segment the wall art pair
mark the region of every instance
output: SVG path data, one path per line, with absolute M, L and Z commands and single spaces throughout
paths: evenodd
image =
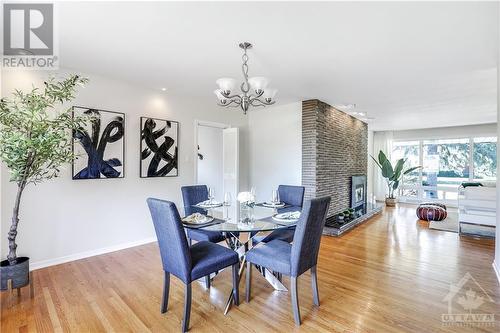
M 89 121 L 84 127 L 73 131 L 73 150 L 77 158 L 73 161 L 72 170 L 72 176 L 74 180 L 83 179 L 124 178 L 125 166 L 125 115 L 124 113 L 74 106 L 72 115 L 89 116 Z M 140 178 L 178 176 L 178 144 L 179 122 L 145 117 L 140 117 Z

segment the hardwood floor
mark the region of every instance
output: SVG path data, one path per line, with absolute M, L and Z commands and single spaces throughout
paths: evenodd
M 494 240 L 479 240 L 447 232 L 429 230 L 426 223 L 416 221 L 414 206 L 401 206 L 394 209 L 388 209 L 381 215 L 339 238 L 323 237 L 319 256 L 318 277 L 321 307 L 313 306 L 310 278 L 308 273 L 299 278 L 299 299 L 303 324 L 298 328 L 294 324 L 289 293 L 275 291 L 254 271 L 252 282 L 252 300 L 232 308 L 226 317 L 222 314 L 225 301 L 231 289 L 231 273 L 228 269 L 215 278 L 209 292 L 202 283 L 193 282 L 193 298 L 190 331 L 197 332 L 430 332 L 498 332 L 500 328 L 500 289 L 493 270 Z M 34 271 L 35 296 L 32 300 L 26 287 L 20 297 L 3 292 L 1 299 L 1 332 L 149 332 L 180 332 L 183 306 L 183 284 L 172 276 L 168 313 L 160 315 L 160 303 L 163 277 L 157 243 L 146 245 Z M 495 314 L 495 326 L 464 327 L 443 325 L 440 315 L 448 313 L 448 305 L 443 299 L 449 291 L 451 282 L 456 284 L 468 271 L 496 304 L 491 303 L 485 295 L 479 312 Z M 456 313 L 468 313 L 455 303 Z M 245 295 L 243 278 L 240 285 L 240 295 Z M 478 295 L 481 289 L 473 286 Z M 285 285 L 289 285 L 289 280 L 285 278 Z

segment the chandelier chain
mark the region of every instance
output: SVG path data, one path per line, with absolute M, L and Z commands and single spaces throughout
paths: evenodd
M 244 78 L 244 82 L 241 84 L 241 88 L 242 92 L 246 95 L 249 92 L 250 88 L 248 82 L 248 64 L 247 64 L 249 59 L 247 53 L 246 49 L 244 49 L 244 53 L 242 56 L 243 63 L 242 66 L 242 70 Z

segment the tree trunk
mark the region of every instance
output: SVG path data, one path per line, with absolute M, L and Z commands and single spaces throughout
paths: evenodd
M 10 265 L 13 265 L 17 263 L 17 256 L 16 251 L 17 245 L 15 242 L 17 234 L 17 229 L 19 220 L 18 215 L 19 217 L 19 212 L 21 197 L 26 184 L 27 182 L 23 181 L 18 184 L 18 189 L 13 210 L 11 225 L 8 235 L 9 245 L 9 253 L 7 257 Z

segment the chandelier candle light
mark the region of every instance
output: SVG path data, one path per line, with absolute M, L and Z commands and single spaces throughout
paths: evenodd
M 240 106 L 244 113 L 246 114 L 250 106 L 267 106 L 275 103 L 274 98 L 276 94 L 277 90 L 267 88 L 268 83 L 268 79 L 264 77 L 248 77 L 248 59 L 247 50 L 252 48 L 252 44 L 248 42 L 239 43 L 239 47 L 244 51 L 242 58 L 243 62 L 242 66 L 242 70 L 244 81 L 240 86 L 241 94 L 234 94 L 233 91 L 236 85 L 236 81 L 231 78 L 221 78 L 216 81 L 219 88 L 214 91 L 219 101 L 218 105 L 225 107 L 231 106 L 234 107 Z

